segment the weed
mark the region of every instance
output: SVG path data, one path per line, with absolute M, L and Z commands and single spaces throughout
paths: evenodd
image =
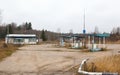
M 19 46 L 17 46 L 15 45 L 2 43 L 0 41 L 0 61 L 4 58 L 11 55 L 11 54 L 17 50 Z
M 88 70 L 87 71 L 93 72 L 93 70 L 97 72 L 115 72 L 120 73 L 120 63 L 119 65 L 120 59 L 120 55 L 115 55 L 113 56 L 114 55 L 111 56 L 107 57 L 109 56 L 99 59 L 97 59 L 93 62 L 91 62 L 95 64 L 93 64 L 89 63 L 88 66 Z M 93 68 L 94 66 L 94 70 Z

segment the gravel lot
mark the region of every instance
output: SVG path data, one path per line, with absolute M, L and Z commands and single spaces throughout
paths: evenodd
M 111 49 L 109 51 L 95 52 L 82 52 L 81 50 L 77 49 L 72 49 L 60 48 L 54 47 L 54 45 L 49 44 L 45 44 L 43 45 L 29 45 L 19 48 L 19 50 L 11 55 L 11 56 L 6 58 L 1 62 L 0 63 L 0 75 L 5 75 L 5 73 L 7 73 L 6 75 L 37 75 L 69 75 L 73 75 L 72 73 L 68 72 L 65 71 L 67 71 L 72 67 L 81 63 L 82 60 L 86 58 L 90 58 L 92 61 L 95 58 L 97 58 L 114 54 L 118 53 L 119 49 L 120 51 L 120 46 L 119 44 L 115 44 L 111 45 L 112 44 L 107 45 L 107 48 Z M 64 72 L 65 72 L 67 73 L 65 74 Z

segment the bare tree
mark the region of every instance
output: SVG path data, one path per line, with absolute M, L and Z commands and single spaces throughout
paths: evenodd
M 73 29 L 70 29 L 70 32 L 68 33 L 73 34 Z
M 117 30 L 117 34 L 120 34 L 120 27 L 117 27 L 116 32 Z
M 61 33 L 61 29 L 59 27 L 57 30 L 58 35 L 59 34 Z
M 116 34 L 116 32 L 117 32 L 115 27 L 114 27 L 111 32 L 112 34 Z
M 111 32 L 113 34 L 118 34 L 116 35 L 120 34 L 120 27 L 116 27 L 118 28 L 113 28 Z
M 96 25 L 94 32 L 96 34 L 100 33 L 99 32 L 99 30 L 97 26 Z

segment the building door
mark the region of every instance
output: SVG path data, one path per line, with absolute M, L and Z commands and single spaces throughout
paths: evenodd
M 27 44 L 29 44 L 29 39 L 24 39 L 24 43 Z

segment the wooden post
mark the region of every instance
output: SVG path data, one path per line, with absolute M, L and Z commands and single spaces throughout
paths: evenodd
M 87 68 L 87 63 L 85 61 L 84 65 L 84 69 L 86 72 Z

